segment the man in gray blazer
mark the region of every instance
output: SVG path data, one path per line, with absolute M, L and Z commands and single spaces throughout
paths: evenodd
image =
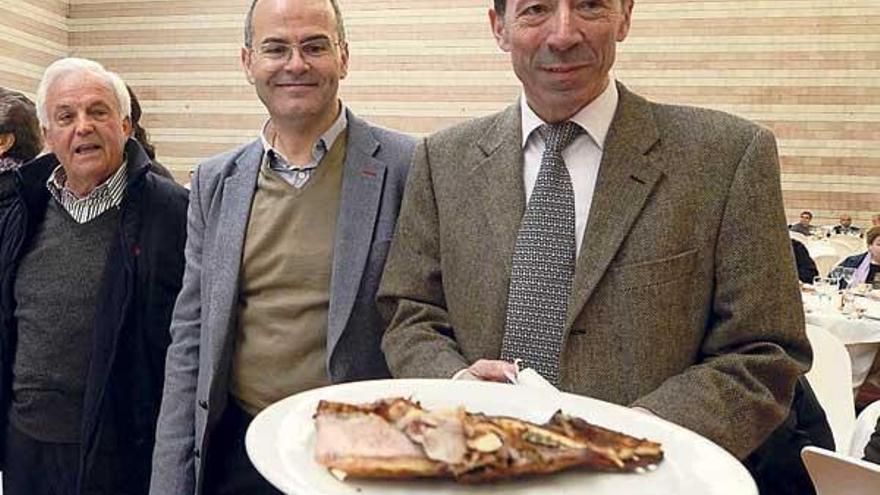
M 628 34 L 633 0 L 602 0 L 597 2 L 496 0 L 489 17 L 499 46 L 511 54 L 514 70 L 523 84 L 524 98 L 500 113 L 471 121 L 428 137 L 418 146 L 379 294 L 380 309 L 393 319 L 382 341 L 386 359 L 395 377 L 467 377 L 503 381 L 518 357 L 566 391 L 639 408 L 699 432 L 743 459 L 787 416 L 796 378 L 808 368 L 811 360 L 783 213 L 777 153 L 772 134 L 759 126 L 721 112 L 651 103 L 610 78 L 616 44 Z
M 390 376 L 379 346 L 385 323 L 375 308 L 375 294 L 395 224 L 409 162 L 416 142 L 412 138 L 367 124 L 344 107 L 337 96 L 338 82 L 346 75 L 348 56 L 342 18 L 335 0 L 261 0 L 253 2 L 247 17 L 242 62 L 248 78 L 271 115 L 257 141 L 203 162 L 193 174 L 184 281 L 171 324 L 172 343 L 167 356 L 166 380 L 154 455 L 151 494 L 162 495 L 278 493 L 252 468 L 242 443 L 249 420 L 264 407 L 290 394 L 331 383 Z

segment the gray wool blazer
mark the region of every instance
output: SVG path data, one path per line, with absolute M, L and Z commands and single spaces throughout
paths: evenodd
M 620 87 L 620 101 L 607 138 L 584 239 L 578 259 L 562 357 L 562 389 L 620 404 L 641 406 L 712 439 L 741 458 L 750 453 L 787 415 L 796 378 L 808 368 L 811 360 L 782 204 L 777 151 L 772 133 L 754 124 L 718 111 L 654 104 Z M 382 342 L 387 361 L 395 377 L 449 377 L 480 358 L 497 359 L 501 350 L 512 254 L 525 203 L 519 105 L 502 112 L 445 130 L 423 140 L 417 150 L 379 293 L 379 306 L 392 320 Z
M 150 493 L 154 495 L 189 495 L 201 493 L 205 442 L 225 409 L 227 400 L 243 244 L 263 151 L 260 139 L 200 164 L 193 177 L 188 222 L 184 284 L 176 304 L 171 327 L 172 342 L 168 350 L 164 394 L 158 422 Z M 327 339 L 327 373 L 333 383 L 390 376 L 379 345 L 385 323 L 375 307 L 375 295 L 394 228 L 416 139 L 371 125 L 348 112 L 348 139 L 344 165 L 340 210 L 336 228 Z

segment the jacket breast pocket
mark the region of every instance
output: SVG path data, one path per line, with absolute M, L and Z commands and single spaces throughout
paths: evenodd
M 609 270 L 610 281 L 615 289 L 625 291 L 662 285 L 693 274 L 695 268 L 697 249 L 687 251 L 663 258 L 636 263 L 614 266 Z

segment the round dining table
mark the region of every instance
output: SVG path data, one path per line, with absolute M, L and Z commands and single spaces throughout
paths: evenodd
M 859 318 L 854 311 L 844 312 L 840 306 L 840 296 L 838 295 L 830 300 L 821 300 L 815 292 L 803 292 L 802 296 L 807 324 L 819 326 L 838 338 L 845 346 L 850 356 L 852 363 L 852 383 L 854 391 L 858 389 L 866 379 L 880 348 L 880 301 L 864 297 L 859 302 L 864 312 Z

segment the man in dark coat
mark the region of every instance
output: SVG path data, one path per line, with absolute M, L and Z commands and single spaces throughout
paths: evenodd
M 803 211 L 800 215 L 800 219 L 798 223 L 790 224 L 788 227 L 790 231 L 796 232 L 806 236 L 811 236 L 814 232 L 814 226 L 811 225 L 811 223 L 813 216 L 810 211 Z
M 814 278 L 818 276 L 818 270 L 807 249 L 803 243 L 795 239 L 791 239 L 792 249 L 795 259 L 795 263 L 798 275 L 798 279 L 803 283 L 811 284 Z
M 852 217 L 848 214 L 842 214 L 840 217 L 840 221 L 838 225 L 834 226 L 832 229 L 832 233 L 838 235 L 846 235 L 861 236 L 862 234 L 861 230 L 858 226 L 852 225 Z
M 880 464 L 880 419 L 879 417 L 874 431 L 864 451 L 864 460 L 879 464 Z
M 130 104 L 123 80 L 94 62 L 81 59 L 61 59 L 47 68 L 37 93 L 38 117 L 50 152 L 16 171 L 15 191 L 0 211 L 0 417 L 3 459 L 3 491 L 4 495 L 83 494 L 129 495 L 146 493 L 150 475 L 150 462 L 161 393 L 171 311 L 181 284 L 187 196 L 184 188 L 152 172 L 150 158 L 131 136 Z

